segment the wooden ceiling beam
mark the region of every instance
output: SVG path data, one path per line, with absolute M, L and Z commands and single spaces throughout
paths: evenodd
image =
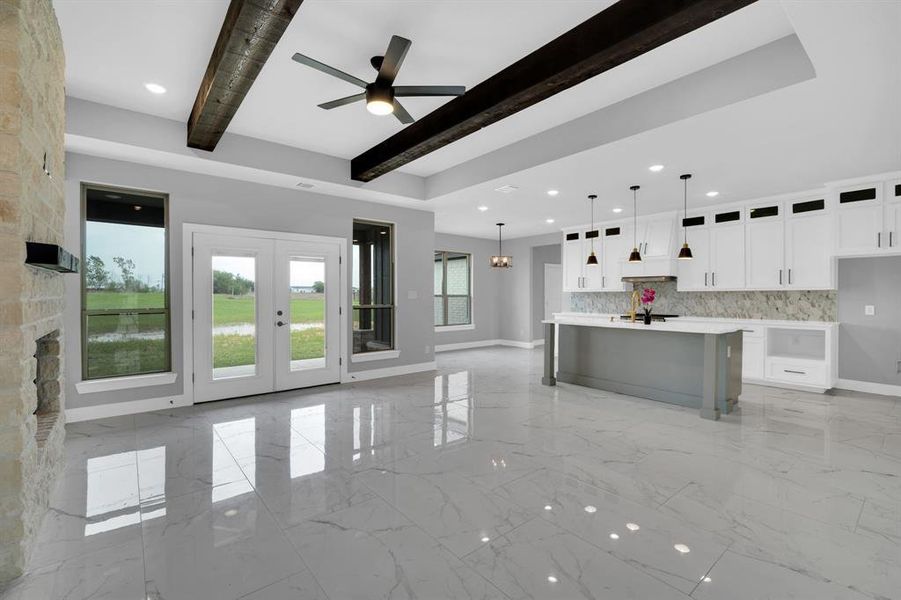
M 622 64 L 756 1 L 752 0 L 620 0 L 611 6 L 518 61 L 353 159 L 351 169 L 352 179 L 365 182 L 372 180 L 597 75 Z
M 187 147 L 213 151 L 250 88 L 304 0 L 231 0 L 228 10 L 194 103 L 187 125 Z

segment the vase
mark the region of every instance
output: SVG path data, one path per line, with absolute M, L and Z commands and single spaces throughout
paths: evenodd
M 646 311 L 644 315 L 644 323 L 645 325 L 649 325 L 652 323 L 652 319 L 650 311 Z

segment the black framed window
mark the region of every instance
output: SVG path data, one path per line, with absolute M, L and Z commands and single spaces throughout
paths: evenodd
M 395 313 L 393 239 L 394 229 L 391 224 L 357 220 L 353 221 L 352 287 L 353 291 L 353 350 L 355 354 L 394 349 L 394 329 Z
M 434 251 L 434 322 L 436 326 L 472 325 L 472 297 L 471 254 L 445 251 Z
M 82 331 L 82 376 L 84 380 L 164 372 L 171 369 L 170 318 L 169 313 L 167 195 L 157 193 L 83 184 L 82 189 Z

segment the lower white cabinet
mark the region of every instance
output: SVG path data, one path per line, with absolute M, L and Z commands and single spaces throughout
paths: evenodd
M 765 350 L 763 334 L 754 334 L 753 329 L 745 328 L 743 332 L 742 361 L 742 373 L 744 379 L 761 380 L 764 378 Z

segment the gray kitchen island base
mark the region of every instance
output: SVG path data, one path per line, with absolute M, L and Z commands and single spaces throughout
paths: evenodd
M 723 413 L 729 413 L 737 403 L 741 388 L 741 362 L 742 334 L 740 330 L 720 333 L 677 331 L 642 325 L 609 327 L 559 323 L 557 372 L 555 380 L 699 409 L 701 417 L 715 420 Z M 545 344 L 546 371 L 542 382 L 549 385 L 554 381 L 553 364 L 554 344 Z M 554 323 L 546 323 L 546 340 L 553 340 Z

